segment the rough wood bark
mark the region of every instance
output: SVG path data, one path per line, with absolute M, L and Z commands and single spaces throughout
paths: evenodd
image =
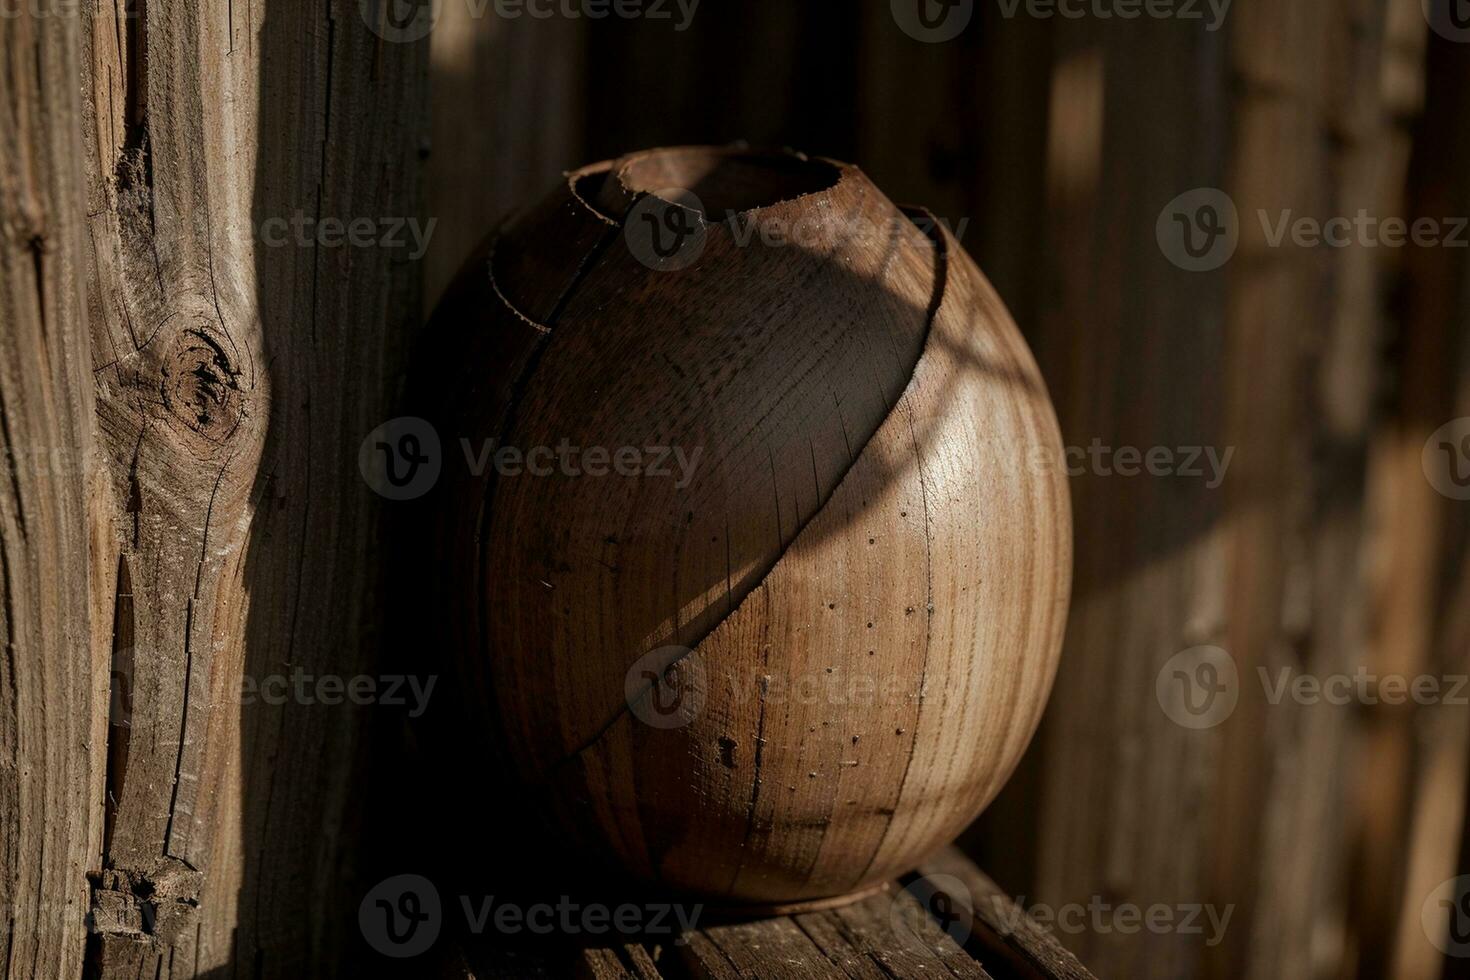
M 373 674 L 375 622 L 380 613 L 375 499 L 357 471 L 357 446 L 386 417 L 418 301 L 415 265 L 390 245 L 351 246 L 319 237 L 302 219 L 378 222 L 418 215 L 415 181 L 424 44 L 389 42 L 369 25 L 370 6 L 342 0 L 325 6 L 177 2 L 84 4 L 82 17 L 90 315 L 100 453 L 113 506 L 91 560 L 110 575 L 113 695 L 120 708 L 109 737 L 106 835 L 93 897 L 99 913 L 91 963 L 102 975 L 190 976 L 225 967 L 269 976 L 332 972 L 348 939 L 350 875 L 342 873 L 351 843 L 361 712 L 293 697 L 282 705 L 243 695 L 242 683 L 300 670 L 314 676 Z
M 78 24 L 56 5 L 33 3 L 0 18 L 0 380 L 0 910 L 0 977 L 78 977 L 82 968 L 89 902 L 87 875 L 98 866 L 102 825 L 101 795 L 107 713 L 106 660 L 98 641 L 106 611 L 93 608 L 89 554 L 94 472 L 90 359 L 82 287 L 85 272 L 83 246 Z

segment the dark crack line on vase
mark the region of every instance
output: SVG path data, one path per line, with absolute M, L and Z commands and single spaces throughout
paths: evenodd
M 926 310 L 922 342 L 905 390 L 928 352 L 933 326 L 946 292 L 948 273 L 948 241 L 932 222 L 932 214 L 924 208 L 900 207 L 900 211 L 907 217 L 929 238 L 934 248 L 934 279 L 929 304 Z M 695 652 L 701 644 L 741 609 L 754 593 L 766 585 L 771 574 L 791 547 L 795 546 L 808 525 L 826 506 L 848 478 L 855 464 L 887 422 L 887 417 L 873 431 L 856 454 L 852 455 L 848 464 L 825 498 L 820 499 L 810 515 L 798 521 L 790 539 L 790 545 L 777 553 L 733 610 L 714 623 L 680 655 L 669 662 L 665 669 L 674 666 Z M 592 734 L 571 751 L 551 764 L 550 769 L 555 771 L 568 762 L 579 757 L 598 742 L 624 717 L 653 692 L 654 682 L 649 682 L 636 696 L 629 698 Z M 917 224 L 920 217 L 928 217 L 931 223 L 927 227 Z

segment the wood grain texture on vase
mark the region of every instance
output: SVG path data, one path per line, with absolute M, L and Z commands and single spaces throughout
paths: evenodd
M 419 372 L 445 444 L 494 438 L 491 465 L 446 468 L 430 536 L 438 580 L 463 598 L 450 643 L 457 687 L 502 757 L 541 800 L 547 825 L 569 844 L 657 885 L 739 907 L 773 908 L 844 899 L 910 869 L 969 824 L 1004 784 L 1037 725 L 1057 664 L 1069 593 L 1071 532 L 1060 432 L 1035 363 L 995 291 L 946 229 L 920 211 L 896 208 L 856 167 L 788 152 L 758 152 L 741 147 L 660 149 L 585 168 L 506 226 L 462 272 L 430 323 L 433 368 Z

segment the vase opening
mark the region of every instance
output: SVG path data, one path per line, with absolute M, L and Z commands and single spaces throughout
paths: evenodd
M 665 198 L 680 197 L 675 203 L 691 207 L 691 203 L 677 193 L 684 190 L 693 194 L 705 215 L 719 218 L 730 212 L 750 211 L 829 189 L 841 179 L 841 169 L 829 162 L 786 152 L 766 152 L 738 148 L 684 147 L 659 150 L 636 156 L 624 164 L 619 175 L 625 189 L 634 193 L 651 193 Z

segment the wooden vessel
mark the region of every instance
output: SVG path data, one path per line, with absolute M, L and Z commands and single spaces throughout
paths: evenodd
M 1053 678 L 1065 621 L 1070 573 L 1069 507 L 1057 423 L 1032 357 L 993 289 L 942 223 L 892 204 L 855 166 L 789 153 L 695 147 L 656 150 L 585 168 L 506 227 L 460 277 L 431 324 L 436 366 L 424 372 L 445 457 L 429 538 L 444 586 L 463 599 L 449 642 L 458 691 L 559 839 L 647 881 L 730 905 L 787 908 L 861 893 L 912 868 L 971 822 L 1006 781 L 1036 727 Z

